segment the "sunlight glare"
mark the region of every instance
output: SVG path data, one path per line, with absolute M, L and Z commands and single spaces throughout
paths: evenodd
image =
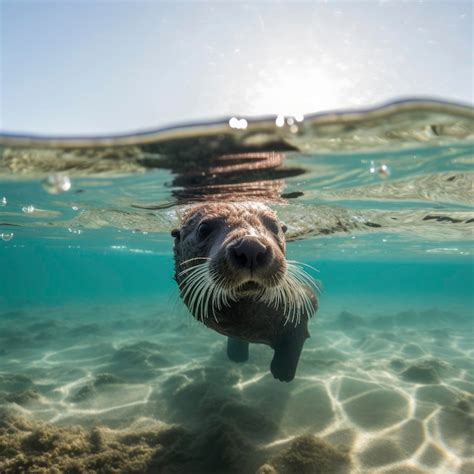
M 290 116 L 301 117 L 303 113 L 334 109 L 334 104 L 340 100 L 341 90 L 345 89 L 346 83 L 345 79 L 330 76 L 329 72 L 316 68 L 308 70 L 299 70 L 292 66 L 292 70 L 284 69 L 279 69 L 268 74 L 262 74 L 260 80 L 254 85 L 250 107 L 250 113 L 258 115 L 272 113 L 277 114 L 281 117 Z

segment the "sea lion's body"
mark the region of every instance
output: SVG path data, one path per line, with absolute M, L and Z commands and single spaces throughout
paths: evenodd
M 213 203 L 190 207 L 184 215 L 181 229 L 172 232 L 175 239 L 175 278 L 180 286 L 181 296 L 193 315 L 210 328 L 228 337 L 227 353 L 230 359 L 240 363 L 248 359 L 248 343 L 265 343 L 276 351 L 270 368 L 274 377 L 286 382 L 293 379 L 305 340 L 309 337 L 308 320 L 317 308 L 317 299 L 315 293 L 302 277 L 293 278 L 285 254 L 284 227 L 276 219 L 276 215 L 268 208 L 260 204 L 237 204 Z

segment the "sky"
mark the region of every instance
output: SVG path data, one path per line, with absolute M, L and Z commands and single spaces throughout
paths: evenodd
M 435 98 L 473 104 L 473 9 L 471 1 L 305 1 L 251 1 L 243 2 L 63 0 L 59 1 L 0 0 L 0 131 L 49 135 L 95 135 L 128 132 L 232 116 L 291 115 L 379 105 L 395 99 L 410 97 Z

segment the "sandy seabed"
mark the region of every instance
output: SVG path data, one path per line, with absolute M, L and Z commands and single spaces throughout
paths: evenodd
M 312 337 L 305 345 L 296 379 L 289 384 L 275 381 L 268 370 L 273 351 L 264 346 L 251 345 L 250 361 L 239 365 L 226 360 L 225 339 L 191 320 L 190 316 L 163 306 L 145 304 L 128 307 L 61 308 L 3 312 L 0 316 L 0 472 L 42 473 L 236 473 L 281 474 L 332 473 L 474 473 L 474 379 L 472 360 L 474 345 L 471 316 L 435 309 L 369 316 L 341 311 L 332 314 L 321 312 L 311 326 Z

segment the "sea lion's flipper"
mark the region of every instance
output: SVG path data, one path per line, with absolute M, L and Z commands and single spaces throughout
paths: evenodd
M 249 354 L 249 343 L 245 341 L 232 337 L 228 337 L 227 344 L 227 354 L 230 360 L 237 362 L 244 362 L 248 360 Z
M 295 376 L 301 352 L 305 341 L 309 336 L 306 324 L 301 324 L 293 330 L 284 334 L 274 347 L 275 352 L 270 367 L 272 373 L 275 378 L 281 381 L 290 382 Z

